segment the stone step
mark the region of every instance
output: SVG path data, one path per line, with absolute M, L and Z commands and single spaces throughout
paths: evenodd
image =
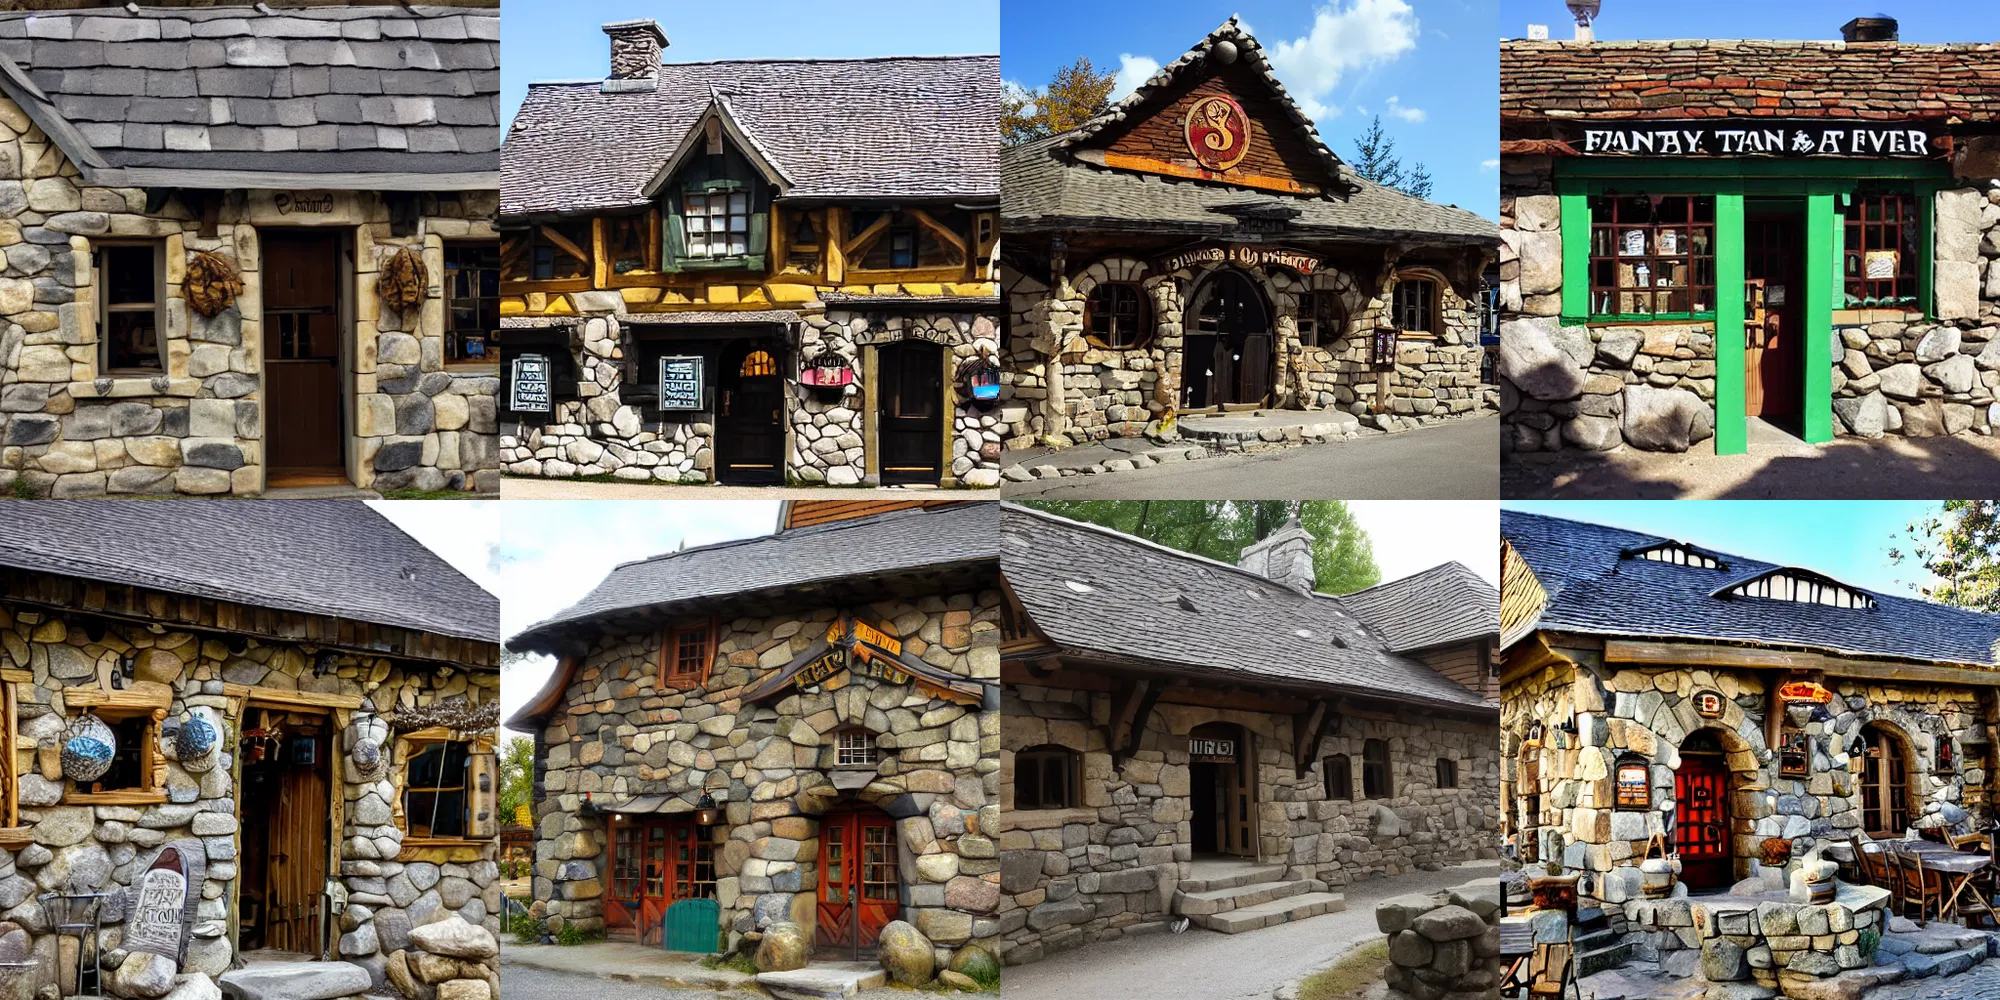
M 884 986 L 887 982 L 887 973 L 883 968 L 862 963 L 843 962 L 814 964 L 802 969 L 783 972 L 760 973 L 756 977 L 757 983 L 778 1000 L 839 1000 L 853 996 L 861 990 Z
M 1234 865 L 1210 865 L 1197 862 L 1193 867 L 1191 877 L 1181 879 L 1176 886 L 1180 892 L 1197 893 L 1238 887 L 1257 883 L 1283 880 L 1286 870 L 1283 865 L 1260 865 L 1249 863 Z
M 1254 883 L 1249 885 L 1198 892 L 1177 891 L 1174 900 L 1174 913 L 1185 916 L 1209 915 L 1229 911 L 1303 893 L 1325 891 L 1325 885 L 1315 880 L 1294 880 Z
M 1576 951 L 1576 961 L 1577 975 L 1586 976 L 1621 967 L 1630 959 L 1630 944 L 1620 940 L 1615 943 L 1588 950 L 1579 940 Z
M 230 1000 L 338 1000 L 367 992 L 373 986 L 369 974 L 363 967 L 343 962 L 271 962 L 257 964 L 223 973 L 219 978 L 220 991 Z
M 1221 913 L 1189 917 L 1196 925 L 1223 933 L 1234 934 L 1345 910 L 1346 906 L 1343 894 L 1327 892 L 1308 892 Z

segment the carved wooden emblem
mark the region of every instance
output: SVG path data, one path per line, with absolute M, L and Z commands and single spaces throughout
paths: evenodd
M 1724 698 L 1719 692 L 1704 690 L 1696 693 L 1693 698 L 1694 707 L 1698 715 L 1704 718 L 1716 718 L 1722 715 L 1724 710 Z
M 1185 126 L 1185 137 L 1189 150 L 1198 164 L 1209 170 L 1226 170 L 1240 162 L 1247 153 L 1249 142 L 1248 120 L 1241 106 L 1229 97 L 1216 95 L 1198 99 L 1190 109 Z

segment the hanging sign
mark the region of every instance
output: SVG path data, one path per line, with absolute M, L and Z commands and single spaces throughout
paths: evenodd
M 1725 703 L 1723 696 L 1718 692 L 1710 690 L 1704 690 L 1696 693 L 1693 697 L 1694 708 L 1699 716 L 1705 718 L 1717 718 L 1723 714 Z
M 1650 808 L 1650 773 L 1648 765 L 1642 761 L 1632 761 L 1619 764 L 1616 771 L 1615 802 L 1617 808 L 1623 810 L 1645 810 Z
M 1729 119 L 1652 120 L 1580 125 L 1581 141 L 1571 144 L 1584 156 L 1782 157 L 1922 159 L 1933 155 L 1931 131 L 1905 123 L 1861 123 L 1850 120 L 1826 121 L 1789 121 Z
M 1169 272 L 1176 271 L 1202 264 L 1233 264 L 1247 268 L 1281 267 L 1301 275 L 1309 275 L 1318 269 L 1321 262 L 1320 258 L 1300 251 L 1282 248 L 1247 244 L 1201 246 L 1175 253 L 1159 260 L 1157 270 Z
M 665 356 L 659 359 L 658 378 L 658 408 L 662 410 L 700 410 L 704 408 L 704 359 L 700 356 Z
M 522 354 L 513 359 L 510 399 L 510 409 L 514 411 L 547 413 L 551 411 L 550 379 L 550 361 L 547 356 L 536 354 Z
M 1184 138 L 1193 158 L 1204 168 L 1216 171 L 1226 170 L 1240 162 L 1248 152 L 1249 136 L 1247 116 L 1239 104 L 1227 96 L 1215 95 L 1199 99 L 1190 107 L 1184 128 Z
M 1832 693 L 1822 685 L 1808 681 L 1792 681 L 1784 684 L 1779 688 L 1778 695 L 1780 700 L 1788 702 L 1811 702 L 1823 705 L 1831 701 Z
M 1389 371 L 1394 369 L 1397 350 L 1398 330 L 1393 327 L 1377 327 L 1372 338 L 1371 349 L 1372 353 L 1371 362 L 1374 371 Z
M 1213 762 L 1235 762 L 1235 741 L 1227 739 L 1208 739 L 1190 737 L 1189 742 L 1189 753 L 1195 760 Z

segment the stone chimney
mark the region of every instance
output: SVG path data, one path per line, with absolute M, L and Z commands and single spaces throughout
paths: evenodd
M 610 80 L 656 80 L 659 75 L 663 51 L 670 43 L 654 19 L 636 19 L 603 24 L 602 29 L 610 38 Z
M 1871 17 L 1857 17 L 1844 24 L 1841 29 L 1843 40 L 1850 43 L 1857 42 L 1878 42 L 1899 40 L 1899 27 L 1896 18 L 1878 15 Z
M 1238 566 L 1290 588 L 1304 592 L 1314 591 L 1316 575 L 1312 546 L 1314 539 L 1294 517 L 1277 531 L 1245 548 L 1239 557 Z

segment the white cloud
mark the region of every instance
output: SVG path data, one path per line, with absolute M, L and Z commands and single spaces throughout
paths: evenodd
M 1295 101 L 1308 119 L 1316 122 L 1328 118 L 1342 116 L 1343 110 L 1338 106 L 1326 105 L 1310 96 L 1300 95 L 1295 95 Z
M 1392 95 L 1387 102 L 1387 113 L 1393 117 L 1412 123 L 1423 123 L 1428 115 L 1422 109 L 1404 106 L 1401 102 L 1399 96 Z
M 1497 586 L 1499 578 L 1499 503 L 1491 501 L 1348 501 L 1348 507 L 1359 526 L 1369 533 L 1384 582 L 1405 577 L 1448 561 L 1460 562 Z
M 1481 160 L 1480 166 L 1482 170 L 1496 170 L 1500 161 L 1496 158 Z
M 1021 109 L 1021 114 L 1025 116 L 1033 115 L 1037 109 L 1036 104 L 1030 100 L 1031 90 L 1016 80 L 1003 80 L 1003 92 L 1008 98 L 1027 101 Z
M 1121 65 L 1115 76 L 1113 88 L 1109 99 L 1114 102 L 1122 99 L 1130 94 L 1160 70 L 1160 63 L 1151 57 L 1126 53 L 1120 55 Z
M 1407 0 L 1337 0 L 1318 9 L 1310 32 L 1306 36 L 1269 47 L 1269 57 L 1294 98 L 1326 98 L 1350 71 L 1363 71 L 1392 62 L 1416 47 L 1421 26 Z

